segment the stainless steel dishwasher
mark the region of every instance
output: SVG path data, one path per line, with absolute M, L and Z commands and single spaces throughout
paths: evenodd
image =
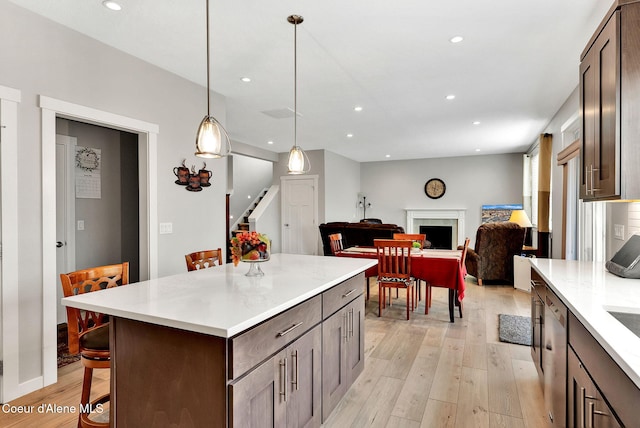
M 549 421 L 553 427 L 566 427 L 566 421 L 567 353 L 567 308 L 553 292 L 549 287 L 547 287 L 545 299 L 544 340 L 543 353 L 542 357 L 544 378 L 544 391 L 545 407 L 548 413 Z

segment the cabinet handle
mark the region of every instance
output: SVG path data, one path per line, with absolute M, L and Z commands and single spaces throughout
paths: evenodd
M 295 379 L 292 379 L 291 383 L 294 385 L 294 390 L 298 390 L 299 369 L 298 360 L 298 352 L 297 348 L 294 352 L 293 350 L 291 356 L 293 361 L 294 360 L 295 360 L 295 364 L 294 369 Z
M 342 316 L 343 320 L 342 326 L 343 328 L 343 338 L 344 342 L 347 342 L 348 340 L 348 324 L 347 326 L 348 320 L 348 316 L 347 312 L 344 312 Z
M 352 289 L 346 293 L 342 295 L 342 298 L 346 298 L 347 297 L 351 294 L 356 291 L 356 289 Z
M 589 413 L 589 428 L 595 428 L 594 425 L 595 415 L 607 416 L 611 416 L 610 415 L 606 413 L 601 411 L 595 410 L 595 403 L 591 402 L 588 403 Z
M 350 339 L 352 336 L 353 338 L 353 334 L 354 330 L 353 323 L 354 310 L 352 307 L 349 311 L 349 331 L 348 331 Z
M 594 172 L 595 172 L 600 170 L 597 168 L 593 168 L 592 166 L 591 171 L 592 183 L 591 188 L 591 192 L 593 196 L 596 193 L 594 192 L 600 191 L 600 188 L 596 188 L 594 187 L 595 181 L 594 176 Z
M 580 411 L 581 417 L 581 428 L 585 428 L 585 419 L 586 403 L 586 399 L 595 399 L 595 397 L 590 396 L 586 395 L 586 390 L 584 387 L 580 387 L 580 393 L 581 413 Z M 580 368 L 584 368 L 580 362 Z M 594 403 L 589 403 L 592 404 Z M 592 423 L 591 426 L 592 428 Z
M 580 424 L 579 428 L 585 428 L 585 404 L 586 392 L 584 387 L 580 387 Z
M 590 165 L 587 171 L 588 174 L 591 181 L 591 188 L 589 188 L 588 181 L 587 179 L 586 188 L 587 186 L 586 192 L 589 196 L 589 194 L 593 196 L 596 192 L 602 190 L 594 187 L 595 180 L 594 176 L 594 172 L 599 171 L 599 168 L 594 168 L 593 165 Z
M 299 323 L 293 325 L 289 328 L 285 330 L 280 332 L 275 336 L 280 337 L 281 337 L 289 333 L 298 327 L 303 324 L 303 322 L 299 322 Z
M 284 397 L 283 398 L 284 402 L 288 401 L 287 400 L 287 359 L 285 356 L 284 361 L 283 363 L 281 360 L 279 364 L 281 376 L 280 389 L 279 395 Z

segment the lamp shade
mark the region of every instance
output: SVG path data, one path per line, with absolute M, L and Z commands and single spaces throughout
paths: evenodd
M 288 165 L 288 174 L 296 175 L 297 174 L 304 174 L 308 172 L 310 165 L 305 153 L 301 148 L 297 146 L 293 146 L 289 152 Z
M 228 155 L 230 151 L 230 145 L 229 138 L 226 131 L 216 119 L 212 116 L 206 115 L 201 122 L 197 132 L 196 141 L 196 150 L 195 155 L 200 157 L 209 158 L 220 158 Z
M 525 210 L 514 210 L 511 214 L 509 221 L 512 222 L 516 223 L 521 226 L 521 227 L 526 228 L 532 227 L 532 224 Z

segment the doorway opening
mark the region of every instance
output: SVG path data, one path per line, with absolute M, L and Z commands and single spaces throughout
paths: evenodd
M 129 185 L 138 188 L 138 199 L 132 203 L 131 209 L 137 207 L 139 218 L 138 224 L 139 260 L 139 280 L 156 279 L 158 267 L 157 243 L 158 239 L 157 192 L 157 151 L 158 125 L 103 111 L 43 96 L 38 99 L 42 115 L 42 267 L 43 278 L 42 291 L 43 297 L 42 330 L 42 379 L 30 383 L 27 393 L 51 384 L 57 382 L 57 365 L 56 298 L 58 286 L 56 276 L 56 182 L 56 124 L 58 117 L 127 132 L 137 137 L 137 149 L 138 181 Z

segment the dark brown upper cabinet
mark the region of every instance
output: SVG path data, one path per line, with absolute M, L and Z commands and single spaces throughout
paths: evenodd
M 580 110 L 582 122 L 582 140 L 580 196 L 585 200 L 640 199 L 640 0 L 618 0 L 612 7 L 581 55 L 580 74 Z

